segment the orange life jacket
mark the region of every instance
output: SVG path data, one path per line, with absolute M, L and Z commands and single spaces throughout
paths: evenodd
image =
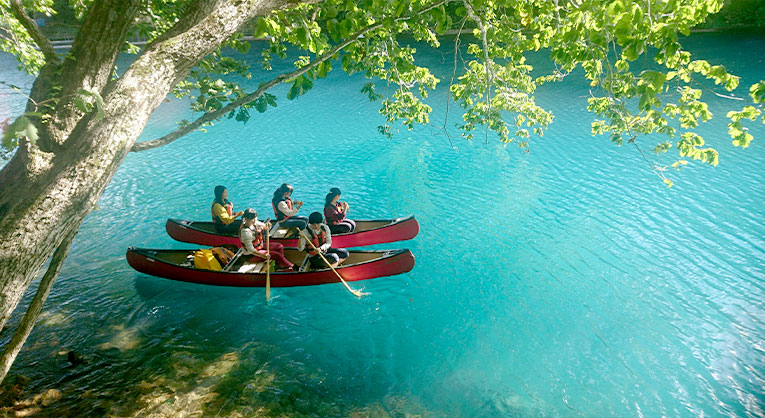
M 327 237 L 324 228 L 321 228 L 319 235 L 316 235 L 310 227 L 306 228 L 306 229 L 313 244 L 316 248 L 319 248 L 327 242 Z M 306 245 L 305 250 L 310 256 L 314 256 L 319 253 L 313 249 L 310 245 Z
M 264 243 L 264 239 L 263 230 L 255 230 L 254 232 L 253 247 L 258 250 L 262 249 Z
M 255 249 L 259 250 L 263 248 L 264 240 L 263 230 L 259 231 L 257 230 L 251 229 L 253 236 L 253 240 L 252 244 Z M 240 229 L 239 237 L 243 247 L 245 242 L 242 240 L 242 229 Z M 242 226 L 241 228 L 247 228 Z

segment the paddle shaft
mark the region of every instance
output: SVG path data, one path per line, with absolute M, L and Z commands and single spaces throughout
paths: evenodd
M 317 253 L 321 258 L 327 265 L 332 270 L 342 283 L 347 289 L 351 293 L 358 297 L 362 297 L 362 292 L 351 288 L 338 272 L 324 256 L 322 253 L 313 243 L 303 232 L 302 230 L 298 229 L 300 235 Z
M 270 218 L 268 218 L 265 223 L 266 247 L 266 263 L 267 267 L 266 288 L 266 300 L 270 302 L 270 272 L 271 268 L 270 259 L 270 239 L 269 241 L 270 233 L 270 228 L 268 227 Z

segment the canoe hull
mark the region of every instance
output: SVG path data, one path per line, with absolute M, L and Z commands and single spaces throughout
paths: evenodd
M 172 280 L 209 285 L 243 287 L 266 287 L 266 273 L 250 273 L 228 272 L 205 270 L 182 266 L 164 261 L 151 255 L 164 250 L 155 250 L 130 247 L 127 251 L 126 257 L 129 264 L 136 270 L 143 273 Z M 378 251 L 382 256 L 373 260 L 346 266 L 341 265 L 337 270 L 347 282 L 366 280 L 379 277 L 395 275 L 411 271 L 414 266 L 414 256 L 408 249 L 400 250 Z M 271 287 L 289 287 L 318 285 L 339 282 L 337 276 L 329 269 L 304 272 L 271 272 Z
M 378 228 L 346 234 L 332 234 L 332 246 L 342 248 L 355 247 L 408 240 L 413 238 L 419 233 L 419 225 L 414 216 L 393 220 L 384 226 Z M 169 236 L 178 241 L 210 246 L 230 245 L 241 246 L 240 240 L 234 236 L 222 235 L 210 232 L 206 230 L 194 227 L 194 222 L 190 222 L 176 219 L 168 219 L 166 223 L 166 229 Z M 280 243 L 286 247 L 296 247 L 298 243 L 297 238 L 271 238 L 272 241 Z M 380 221 L 368 221 L 372 222 L 382 222 Z

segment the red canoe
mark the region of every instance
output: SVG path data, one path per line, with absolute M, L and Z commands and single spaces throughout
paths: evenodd
M 355 247 L 413 239 L 419 233 L 419 225 L 414 216 L 389 220 L 355 220 L 357 227 L 355 231 L 350 233 L 332 235 L 332 246 L 340 248 Z M 180 219 L 168 219 L 166 223 L 166 230 L 173 239 L 184 242 L 210 246 L 218 246 L 226 244 L 241 246 L 238 236 L 232 234 L 221 234 L 216 232 L 212 222 L 178 220 Z M 280 229 L 271 237 L 271 241 L 280 243 L 287 247 L 296 247 L 298 243 L 297 228 L 291 228 L 290 230 Z
M 217 271 L 194 268 L 192 262 L 194 250 L 166 250 L 135 248 L 131 247 L 127 250 L 126 257 L 131 267 L 143 273 L 173 280 L 209 285 L 247 287 L 266 287 L 266 273 L 262 271 L 264 263 L 255 263 L 248 257 L 241 257 L 229 271 Z M 336 269 L 346 281 L 358 281 L 404 273 L 412 270 L 415 261 L 412 253 L 406 249 L 393 250 L 367 251 L 352 250 L 348 259 Z M 279 287 L 308 286 L 339 282 L 337 277 L 329 268 L 304 272 L 271 272 L 271 287 Z M 306 254 L 293 248 L 285 248 L 285 256 L 296 265 L 300 265 Z

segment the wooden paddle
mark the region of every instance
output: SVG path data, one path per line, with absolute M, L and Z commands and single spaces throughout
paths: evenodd
M 337 276 L 350 293 L 360 298 L 364 295 L 368 295 L 369 293 L 362 292 L 358 290 L 351 288 L 338 272 L 324 256 L 322 253 L 313 243 L 307 236 L 305 236 L 302 230 L 298 229 L 299 234 L 318 254 L 321 258 L 330 268 Z
M 270 241 L 269 239 L 270 235 L 270 231 L 269 224 L 270 218 L 267 218 L 265 222 L 266 247 L 266 264 L 267 268 L 266 293 L 266 298 L 267 302 L 270 301 L 270 272 L 271 268 L 270 259 Z

